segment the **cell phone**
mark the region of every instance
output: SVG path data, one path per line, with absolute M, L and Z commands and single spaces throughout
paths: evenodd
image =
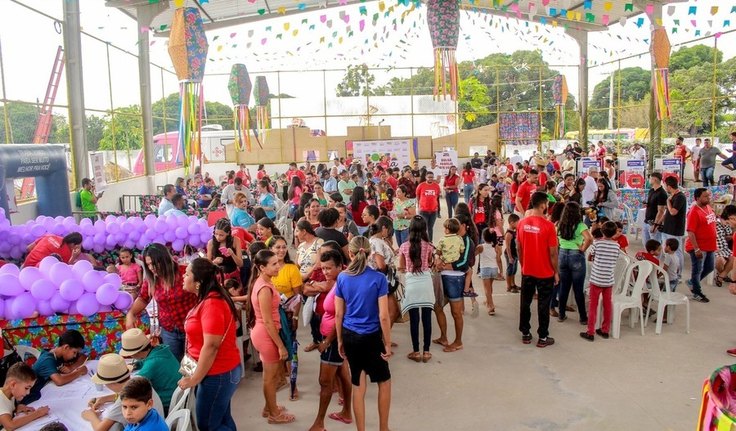
M 222 255 L 227 257 L 229 254 L 228 248 L 224 247 L 220 247 L 219 250 Z

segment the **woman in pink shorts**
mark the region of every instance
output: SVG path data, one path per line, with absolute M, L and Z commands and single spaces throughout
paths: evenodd
M 267 418 L 269 424 L 281 424 L 295 422 L 295 415 L 288 414 L 284 407 L 278 406 L 276 399 L 276 391 L 280 368 L 282 363 L 288 356 L 287 350 L 279 335 L 280 323 L 279 309 L 280 297 L 270 279 L 278 274 L 280 265 L 277 256 L 270 250 L 261 250 L 254 257 L 250 302 L 255 319 L 255 324 L 251 333 L 251 337 L 254 347 L 258 350 L 263 367 L 263 389 L 266 404 L 261 415 Z

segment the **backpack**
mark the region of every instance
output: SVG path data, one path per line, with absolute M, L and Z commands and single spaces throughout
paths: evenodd
M 718 185 L 729 185 L 733 183 L 733 180 L 731 176 L 727 174 L 723 174 L 725 175 L 720 175 L 718 181 Z

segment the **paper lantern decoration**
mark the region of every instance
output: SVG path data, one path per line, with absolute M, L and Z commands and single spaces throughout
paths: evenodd
M 435 79 L 434 96 L 436 100 L 440 98 L 445 99 L 449 96 L 453 100 L 457 100 L 459 76 L 455 54 L 459 37 L 459 5 L 457 0 L 427 0 L 427 20 L 434 51 L 434 65 Z
M 264 136 L 267 129 L 269 129 L 269 116 L 268 112 L 269 96 L 270 94 L 268 84 L 265 76 L 257 76 L 253 88 L 254 101 L 256 105 L 256 114 L 257 126 L 259 135 Z
M 554 136 L 558 138 L 562 138 L 565 132 L 565 107 L 568 96 L 568 88 L 565 76 L 563 75 L 557 75 L 553 82 L 553 96 L 555 104 L 556 116 Z
M 252 83 L 249 74 L 245 65 L 241 64 L 234 64 L 231 69 L 230 77 L 228 83 L 228 89 L 235 108 L 233 112 L 235 128 L 235 143 L 237 151 L 242 151 L 246 148 L 251 152 L 251 140 L 250 136 L 251 124 L 249 105 L 252 88 Z M 254 123 L 253 126 L 254 135 L 258 138 Z M 261 148 L 260 142 L 258 142 Z
M 204 104 L 202 89 L 202 81 L 204 74 L 208 49 L 208 44 L 199 10 L 195 8 L 180 8 L 175 10 L 171 27 L 168 50 L 178 78 L 180 82 L 180 115 L 178 141 L 179 147 L 177 162 L 181 162 L 187 173 L 192 162 L 196 159 L 201 163 L 201 127 Z
M 657 119 L 671 118 L 671 110 L 669 90 L 669 63 L 671 46 L 667 34 L 666 29 L 660 27 L 652 31 L 651 44 L 650 49 L 655 68 L 652 77 L 652 91 L 655 101 L 657 115 Z

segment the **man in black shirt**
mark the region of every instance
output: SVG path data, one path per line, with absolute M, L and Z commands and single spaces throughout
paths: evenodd
M 661 235 L 659 229 L 663 222 L 665 215 L 668 197 L 666 192 L 662 186 L 662 174 L 658 172 L 653 172 L 650 176 L 650 182 L 651 186 L 647 197 L 643 241 L 645 245 L 650 239 L 654 239 L 662 243 Z
M 661 243 L 663 244 L 670 238 L 675 238 L 679 243 L 678 249 L 675 253 L 679 261 L 679 265 L 678 278 L 681 279 L 681 273 L 684 266 L 684 242 L 687 211 L 687 200 L 683 193 L 679 190 L 677 178 L 670 176 L 665 179 L 665 187 L 670 196 L 666 204 L 666 210 L 661 231 Z
M 475 169 L 481 169 L 483 165 L 483 160 L 479 157 L 479 153 L 475 152 L 473 157 L 470 162 L 471 163 L 471 167 Z

